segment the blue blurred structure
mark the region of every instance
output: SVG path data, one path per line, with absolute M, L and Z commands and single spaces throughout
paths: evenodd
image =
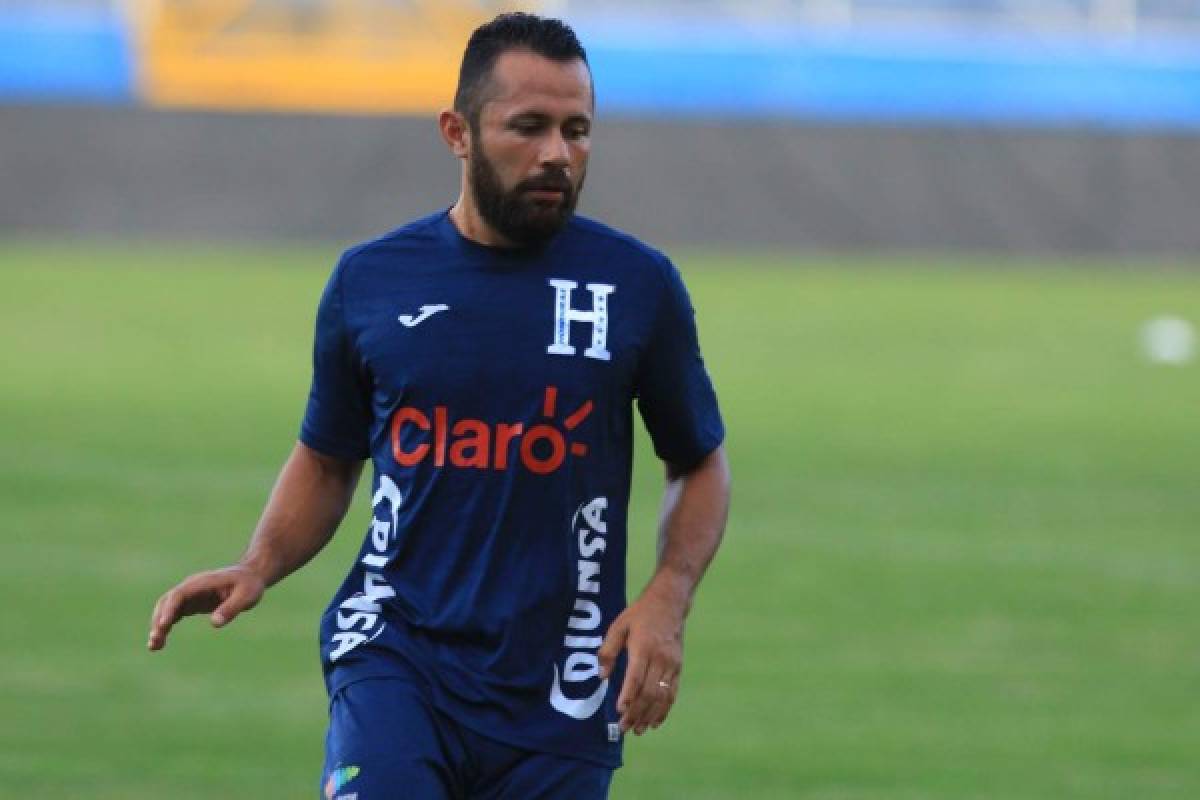
M 1200 4 L 1191 0 L 781 0 L 772 2 L 583 0 L 556 4 L 578 26 L 594 62 L 601 106 L 610 111 L 640 116 L 768 117 L 853 123 L 1194 128 L 1200 127 Z
M 919 123 L 1200 128 L 1200 48 L 1171 39 L 1097 39 L 1073 35 L 1042 39 L 1010 32 L 985 33 L 865 31 L 842 33 L 803 28 L 731 30 L 721 25 L 697 25 L 664 33 L 663 25 L 647 24 L 657 35 L 639 40 L 622 27 L 583 24 L 581 32 L 588 45 L 597 81 L 599 105 L 606 111 L 639 116 L 777 117 L 859 123 Z
M 601 109 L 608 113 L 640 117 L 761 118 L 879 124 L 940 124 L 982 126 L 1081 126 L 1191 130 L 1200 126 L 1200 3 L 1180 0 L 765 0 L 756 2 L 591 0 L 540 3 L 543 12 L 562 14 L 578 28 L 592 58 Z M 0 100 L 137 102 L 137 55 L 129 21 L 114 0 L 0 0 Z
M 0 3 L 0 98 L 12 101 L 71 101 L 126 102 L 134 99 L 134 62 L 129 27 L 113 6 L 106 3 L 11 2 Z

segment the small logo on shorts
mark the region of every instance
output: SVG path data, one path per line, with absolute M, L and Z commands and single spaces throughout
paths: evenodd
M 617 723 L 608 723 L 607 728 L 609 742 L 618 742 L 621 737 L 620 725 Z
M 348 766 L 335 769 L 330 773 L 324 788 L 324 793 L 326 800 L 333 800 L 336 793 L 359 775 L 361 771 L 358 766 Z M 337 799 L 342 800 L 347 797 L 354 798 L 357 793 L 355 795 L 343 796 Z

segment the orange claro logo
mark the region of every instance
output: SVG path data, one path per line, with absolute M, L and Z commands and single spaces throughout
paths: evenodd
M 593 411 L 593 402 L 588 400 L 563 420 L 560 428 L 550 423 L 538 423 L 526 428 L 522 422 L 501 422 L 492 424 L 480 419 L 466 418 L 451 420 L 449 409 L 443 405 L 434 406 L 432 417 L 419 409 L 405 406 L 396 410 L 392 418 L 390 432 L 393 456 L 400 466 L 412 467 L 432 457 L 434 467 L 450 466 L 465 468 L 504 470 L 509 469 L 510 449 L 517 442 L 516 458 L 531 472 L 542 475 L 552 473 L 562 466 L 568 453 L 579 458 L 588 453 L 587 444 L 567 441 L 567 435 L 581 424 Z M 542 410 L 544 418 L 553 421 L 556 415 L 558 389 L 552 385 L 545 389 Z M 409 429 L 425 433 L 414 444 Z

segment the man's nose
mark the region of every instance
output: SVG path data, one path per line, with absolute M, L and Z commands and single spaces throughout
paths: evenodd
M 567 168 L 570 164 L 570 157 L 569 146 L 564 136 L 558 131 L 553 131 L 544 138 L 540 158 L 542 165 L 547 166 L 551 165 L 561 168 Z

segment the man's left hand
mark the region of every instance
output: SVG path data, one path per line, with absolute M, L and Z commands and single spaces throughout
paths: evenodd
M 682 667 L 683 633 L 685 610 L 683 604 L 655 591 L 652 585 L 613 622 L 598 653 L 602 678 L 607 679 L 612 673 L 619 651 L 627 649 L 628 662 L 617 705 L 622 733 L 631 730 L 639 736 L 648 729 L 656 729 L 664 722 L 677 696 Z

